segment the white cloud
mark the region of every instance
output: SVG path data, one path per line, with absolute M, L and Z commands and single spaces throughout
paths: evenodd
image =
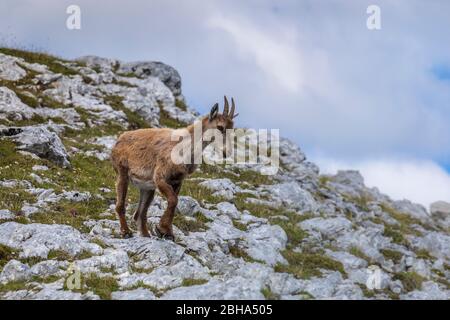
M 366 27 L 368 1 L 303 1 L 293 0 L 203 1 L 199 0 L 185 1 L 166 0 L 138 1 L 125 5 L 119 0 L 109 0 L 108 6 L 91 0 L 78 0 L 82 13 L 82 31 L 70 31 L 65 28 L 66 6 L 72 3 L 68 0 L 60 1 L 2 0 L 0 4 L 0 42 L 8 41 L 26 48 L 38 48 L 70 58 L 88 54 L 94 54 L 126 60 L 159 60 L 174 66 L 182 76 L 184 94 L 191 105 L 202 112 L 207 112 L 213 103 L 225 94 L 234 96 L 239 110 L 238 126 L 280 128 L 280 134 L 294 140 L 305 150 L 317 150 L 334 158 L 345 159 L 388 157 L 427 158 L 450 165 L 450 89 L 450 82 L 437 79 L 432 72 L 434 65 L 450 65 L 450 41 L 443 41 L 442 30 L 450 29 L 450 1 L 378 0 L 382 18 L 382 31 L 369 31 Z
M 286 32 L 274 32 L 274 30 L 265 30 L 259 26 L 243 19 L 239 19 L 235 17 L 227 17 L 223 15 L 215 14 L 206 22 L 208 26 L 214 29 L 219 29 L 226 32 L 232 39 L 235 45 L 235 51 L 257 64 L 267 75 L 269 79 L 273 79 L 283 88 L 293 93 L 298 93 L 302 85 L 299 51 L 295 46 L 293 39 L 295 35 L 293 30 L 283 30 Z
M 365 180 L 365 184 L 370 187 L 378 187 L 381 192 L 388 195 L 395 200 L 406 199 L 422 204 L 428 208 L 431 203 L 439 200 L 450 201 L 450 176 L 448 172 L 432 161 L 389 159 L 373 160 L 358 162 L 347 162 L 324 158 L 319 158 L 315 160 L 323 172 L 333 174 L 340 170 L 355 169 L 360 171 Z

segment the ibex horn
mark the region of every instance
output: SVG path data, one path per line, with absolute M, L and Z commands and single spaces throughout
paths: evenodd
M 229 115 L 229 116 L 232 120 L 235 116 L 234 117 L 235 108 L 235 104 L 233 96 L 231 99 L 232 102 L 231 111 Z
M 228 116 L 229 108 L 229 104 L 226 96 L 224 96 L 224 109 L 223 114 L 226 116 Z

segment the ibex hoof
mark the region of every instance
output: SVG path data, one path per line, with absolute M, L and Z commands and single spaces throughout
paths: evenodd
M 127 231 L 121 231 L 121 235 L 123 239 L 128 239 L 133 237 L 133 233 L 129 230 Z
M 173 241 L 175 241 L 174 234 L 164 233 L 160 231 L 158 226 L 156 225 L 155 224 L 153 230 L 155 235 L 162 239 Z

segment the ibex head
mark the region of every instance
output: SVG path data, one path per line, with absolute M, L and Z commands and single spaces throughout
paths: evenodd
M 230 111 L 228 100 L 226 96 L 224 96 L 224 107 L 222 115 L 219 112 L 219 107 L 218 103 L 214 104 L 214 105 L 211 109 L 209 116 L 203 120 L 204 130 L 213 129 L 217 129 L 222 133 L 223 137 L 223 156 L 227 157 L 232 150 L 229 139 L 227 139 L 226 132 L 227 129 L 234 129 L 234 123 L 233 119 L 239 115 L 235 113 L 235 103 L 233 97 L 231 100 L 231 109 Z
M 219 114 L 219 107 L 218 103 L 214 104 L 214 105 L 211 109 L 205 129 L 218 129 L 221 133 L 225 134 L 227 129 L 233 129 L 234 125 L 233 119 L 239 115 L 235 113 L 235 103 L 233 98 L 231 98 L 231 110 L 229 110 L 229 105 L 228 100 L 226 96 L 224 96 L 224 109 L 222 114 Z

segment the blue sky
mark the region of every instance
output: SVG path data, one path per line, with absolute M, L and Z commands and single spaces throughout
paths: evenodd
M 406 197 L 426 205 L 435 200 L 450 200 L 450 42 L 444 38 L 450 27 L 450 2 L 445 0 L 425 1 L 421 0 L 371 1 L 306 0 L 188 1 L 161 0 L 147 1 L 64 1 L 3 0 L 0 4 L 0 41 L 10 45 L 40 49 L 68 58 L 91 54 L 128 60 L 159 60 L 174 66 L 182 74 L 184 95 L 189 103 L 204 113 L 225 94 L 235 96 L 240 114 L 238 125 L 259 128 L 281 128 L 281 134 L 297 142 L 310 158 L 321 166 L 325 173 L 344 168 L 356 168 L 362 172 L 368 185 L 376 186 L 396 199 Z M 65 26 L 67 5 L 76 4 L 81 8 L 81 30 L 67 30 Z M 367 6 L 377 4 L 381 10 L 381 30 L 371 31 L 366 28 Z

